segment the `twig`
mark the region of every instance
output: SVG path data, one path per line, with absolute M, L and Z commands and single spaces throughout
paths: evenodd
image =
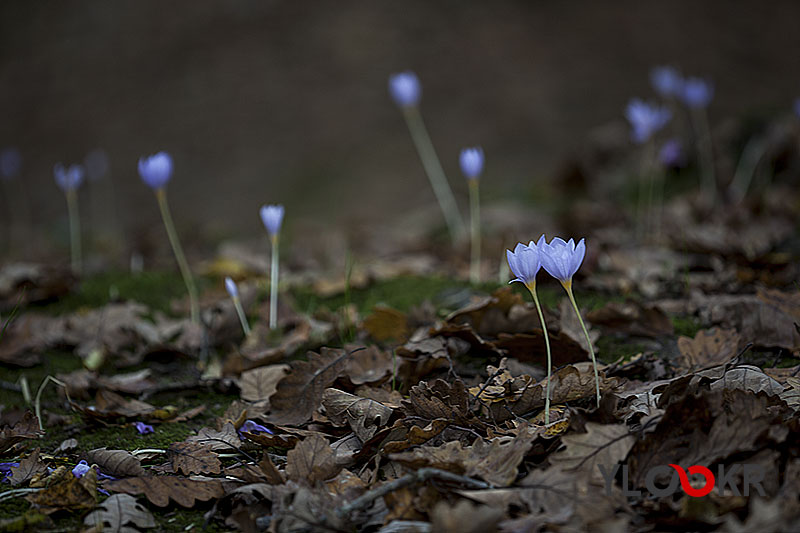
M 495 488 L 492 484 L 488 483 L 435 468 L 421 468 L 415 472 L 407 474 L 366 493 L 347 504 L 340 506 L 335 513 L 340 517 L 348 516 L 351 512 L 366 508 L 375 500 L 404 487 L 425 482 L 430 479 L 435 478 L 445 481 L 464 485 L 477 490 Z
M 44 489 L 42 488 L 21 488 L 7 491 L 0 494 L 0 502 L 10 499 L 12 499 L 25 494 L 37 492 Z
M 64 388 L 67 399 L 70 403 L 72 403 L 68 393 L 67 387 L 65 383 L 55 378 L 51 375 L 47 375 L 39 387 L 36 395 L 34 404 L 35 408 L 35 413 L 37 417 L 40 429 L 40 430 L 44 430 L 41 414 L 41 396 L 44 389 L 48 382 L 51 382 Z
M 489 385 L 492 380 L 502 374 L 506 369 L 502 367 L 498 367 L 492 375 L 488 377 L 484 384 L 480 388 L 474 398 L 479 401 L 481 395 Z

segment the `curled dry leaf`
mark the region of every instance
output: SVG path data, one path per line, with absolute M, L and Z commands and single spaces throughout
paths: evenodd
M 144 475 L 145 472 L 141 465 L 140 460 L 133 456 L 130 452 L 123 450 L 109 450 L 105 448 L 90 450 L 87 454 L 88 462 L 97 464 L 104 473 L 117 477 L 137 476 Z
M 150 502 L 159 507 L 166 507 L 171 499 L 183 507 L 192 508 L 196 501 L 206 501 L 223 496 L 224 492 L 222 485 L 219 480 L 193 480 L 171 476 L 154 476 L 150 477 L 137 477 L 113 481 L 104 485 L 109 490 L 133 495 L 144 494 Z
M 127 494 L 115 494 L 110 497 L 100 504 L 97 509 L 85 517 L 84 525 L 89 527 L 94 526 L 97 531 L 107 531 L 113 533 L 132 533 L 139 529 L 156 528 L 156 523 L 152 514 L 133 497 Z
M 238 449 L 241 443 L 235 428 L 232 422 L 226 422 L 222 429 L 219 431 L 209 428 L 203 428 L 199 430 L 197 435 L 188 437 L 185 441 L 202 444 L 214 451 L 234 451 Z
M 389 351 L 382 350 L 376 346 L 370 346 L 363 349 L 358 349 L 355 347 L 347 346 L 351 350 L 350 355 L 347 359 L 343 375 L 355 386 L 367 384 L 377 384 L 386 380 L 391 374 L 394 363 L 392 355 Z
M 327 480 L 335 476 L 341 468 L 336 464 L 334 451 L 326 439 L 315 435 L 305 439 L 297 444 L 294 448 L 287 453 L 286 475 L 291 481 L 313 485 L 317 482 Z
M 24 440 L 34 439 L 45 433 L 39 427 L 39 420 L 32 412 L 26 411 L 22 418 L 12 427 L 5 426 L 0 433 L 0 455 L 4 454 L 18 443 Z
M 217 474 L 221 473 L 221 463 L 217 455 L 207 446 L 198 442 L 178 442 L 170 445 L 167 454 L 168 458 L 172 460 L 172 467 L 175 472 L 180 472 L 185 475 L 194 474 L 206 474 L 210 473 Z
M 241 396 L 243 400 L 255 402 L 256 401 L 268 400 L 275 392 L 278 382 L 286 375 L 289 370 L 289 365 L 283 364 L 270 365 L 243 372 L 239 380 L 239 384 L 241 391 Z
M 678 339 L 678 348 L 681 354 L 680 365 L 682 369 L 690 371 L 724 364 L 737 354 L 741 336 L 733 329 L 715 328 L 710 330 L 700 330 L 693 339 L 683 336 Z
M 11 467 L 11 475 L 10 482 L 12 486 L 18 486 L 27 482 L 35 476 L 47 471 L 47 466 L 41 462 L 39 457 L 40 453 L 40 449 L 36 448 L 30 455 L 24 458 L 19 463 L 19 467 Z
M 575 472 L 587 482 L 597 486 L 603 486 L 604 481 L 599 466 L 601 466 L 609 471 L 613 466 L 624 460 L 636 439 L 630 432 L 627 426 L 623 424 L 601 424 L 590 422 L 585 425 L 586 433 L 572 433 L 564 434 L 561 438 L 566 448 L 551 456 L 552 464 L 560 466 L 564 471 Z
M 81 478 L 77 478 L 66 468 L 55 482 L 47 484 L 43 490 L 28 495 L 26 499 L 40 508 L 43 513 L 48 514 L 61 510 L 74 510 L 89 509 L 95 507 L 97 500 L 97 474 L 95 468 L 90 468 Z
M 393 413 L 392 409 L 372 400 L 356 396 L 337 389 L 329 388 L 323 392 L 322 404 L 325 409 L 329 419 L 336 425 L 343 425 L 347 423 L 359 439 L 364 442 L 370 439 L 379 428 L 386 425 Z

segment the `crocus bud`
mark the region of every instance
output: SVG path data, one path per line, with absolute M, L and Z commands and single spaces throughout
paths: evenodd
M 225 287 L 231 298 L 238 298 L 239 295 L 238 288 L 234 280 L 227 276 L 224 281 Z
M 484 164 L 484 154 L 482 148 L 478 147 L 471 148 L 466 148 L 461 150 L 459 160 L 462 172 L 468 180 L 477 179 L 482 172 Z
M 66 169 L 61 163 L 54 165 L 54 177 L 57 185 L 65 192 L 78 189 L 83 182 L 84 174 L 84 169 L 79 165 L 72 165 Z
M 281 205 L 266 205 L 261 207 L 260 211 L 260 215 L 263 223 L 270 236 L 274 236 L 278 234 L 280 230 L 284 213 L 284 207 Z
M 160 189 L 164 187 L 169 180 L 171 176 L 173 168 L 173 162 L 171 156 L 166 152 L 162 151 L 154 155 L 140 158 L 138 164 L 138 169 L 140 176 L 144 183 L 153 189 Z
M 421 95 L 421 86 L 418 77 L 411 70 L 391 75 L 389 79 L 389 87 L 390 93 L 396 104 L 401 107 L 409 107 L 418 105 Z
M 650 80 L 653 87 L 660 96 L 664 97 L 679 96 L 682 90 L 683 84 L 683 79 L 676 69 L 670 66 L 660 66 L 652 69 L 650 75 Z
M 702 108 L 707 107 L 713 98 L 714 93 L 714 89 L 711 83 L 700 78 L 688 78 L 683 85 L 681 97 L 685 104 L 691 108 Z
M 653 134 L 665 126 L 671 118 L 672 114 L 667 108 L 644 102 L 639 99 L 632 99 L 626 108 L 625 114 L 632 127 L 632 139 L 637 143 L 643 143 L 650 139 Z

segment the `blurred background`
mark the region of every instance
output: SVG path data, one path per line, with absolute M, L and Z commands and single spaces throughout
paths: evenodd
M 169 150 L 176 163 L 168 194 L 179 231 L 195 252 L 232 238 L 255 238 L 264 234 L 257 212 L 263 203 L 284 203 L 288 228 L 293 238 L 398 221 L 417 210 L 438 209 L 402 117 L 386 91 L 389 74 L 410 68 L 423 83 L 422 113 L 455 193 L 466 212 L 466 185 L 458 170 L 458 152 L 463 146 L 482 145 L 487 155 L 487 171 L 481 184 L 486 204 L 512 202 L 535 206 L 552 182 L 568 178 L 572 167 L 598 145 L 629 142 L 623 111 L 631 97 L 654 97 L 647 77 L 652 66 L 670 64 L 687 74 L 711 78 L 717 91 L 709 112 L 714 127 L 727 117 L 757 121 L 788 113 L 800 89 L 800 3 L 791 1 L 693 0 L 663 2 L 574 0 L 570 2 L 334 2 L 224 1 L 2 1 L 0 7 L 0 147 L 17 146 L 23 159 L 20 177 L 2 184 L 4 222 L 26 220 L 26 247 L 16 248 L 14 259 L 36 258 L 69 246 L 64 198 L 53 182 L 54 163 L 82 163 L 92 150 L 102 150 L 108 155 L 108 172 L 80 191 L 85 235 L 98 228 L 106 232 L 106 245 L 142 251 L 167 248 L 155 201 L 135 171 L 139 156 Z

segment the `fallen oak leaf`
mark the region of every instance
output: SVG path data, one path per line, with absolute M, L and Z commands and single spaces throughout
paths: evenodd
M 89 451 L 86 456 L 90 462 L 98 465 L 103 472 L 115 477 L 136 476 L 144 475 L 145 471 L 142 467 L 139 459 L 133 456 L 130 452 L 123 450 L 109 450 L 104 447 Z
M 97 509 L 85 517 L 83 525 L 94 526 L 96 531 L 108 531 L 112 533 L 135 533 L 137 529 L 154 528 L 156 524 L 154 517 L 147 509 L 137 502 L 135 498 L 127 494 L 115 494 L 100 504 Z M 128 524 L 134 524 L 135 528 Z
M 31 454 L 20 461 L 18 467 L 11 467 L 11 473 L 10 482 L 12 486 L 18 486 L 30 480 L 36 475 L 47 471 L 47 466 L 39 460 L 40 449 L 36 448 Z
M 727 362 L 738 353 L 738 348 L 741 340 L 739 334 L 733 329 L 714 328 L 709 330 L 700 330 L 693 339 L 685 336 L 679 337 L 677 343 L 682 358 L 680 362 L 681 368 L 689 371 L 706 368 L 723 364 Z
M 45 433 L 40 428 L 38 418 L 30 411 L 26 411 L 22 418 L 12 427 L 4 427 L 0 433 L 0 456 L 8 451 L 16 444 L 24 440 L 37 438 Z
M 282 364 L 260 367 L 243 372 L 239 380 L 239 386 L 241 390 L 241 396 L 243 400 L 255 402 L 255 401 L 268 400 L 276 391 L 277 385 L 290 369 L 289 365 Z
M 186 475 L 196 473 L 200 473 L 204 474 L 208 473 L 219 474 L 221 471 L 221 463 L 217 455 L 210 448 L 203 444 L 198 442 L 177 442 L 170 445 L 167 452 L 167 456 L 172 462 L 172 467 L 175 472 L 180 472 Z
M 47 514 L 66 509 L 72 510 L 87 509 L 95 507 L 97 502 L 97 471 L 91 467 L 82 477 L 76 478 L 67 468 L 65 474 L 60 475 L 56 483 L 49 484 L 42 490 L 28 495 L 26 499 L 39 508 L 43 513 Z
M 343 426 L 346 422 L 362 442 L 369 440 L 377 431 L 380 427 L 386 425 L 393 413 L 392 409 L 370 399 L 359 397 L 337 389 L 329 388 L 323 392 L 322 403 L 328 417 L 334 425 Z
M 300 442 L 291 450 L 287 454 L 286 474 L 289 480 L 313 485 L 318 481 L 325 481 L 335 476 L 342 468 L 336 464 L 335 453 L 326 439 L 320 436 L 314 435 Z
M 144 494 L 151 503 L 159 507 L 166 507 L 169 503 L 170 499 L 185 508 L 192 508 L 196 501 L 206 501 L 224 496 L 224 492 L 221 482 L 217 480 L 200 481 L 171 476 L 154 476 L 150 477 L 136 477 L 117 480 L 103 485 L 109 490 L 133 495 Z
M 210 448 L 213 451 L 227 450 L 225 451 L 238 450 L 241 443 L 233 423 L 227 421 L 220 431 L 209 428 L 203 428 L 199 430 L 197 435 L 188 437 L 185 441 L 199 443 Z

